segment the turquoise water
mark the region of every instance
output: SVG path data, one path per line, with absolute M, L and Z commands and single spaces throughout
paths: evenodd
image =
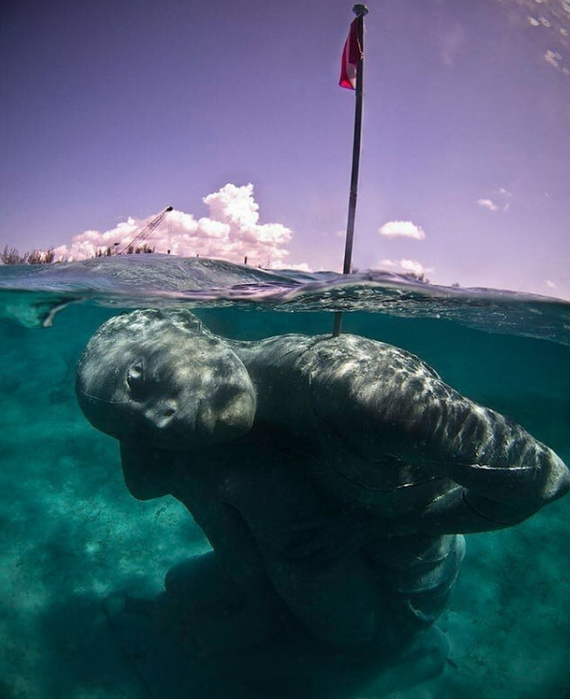
M 168 568 L 190 554 L 208 551 L 208 543 L 185 510 L 172 497 L 143 503 L 133 500 L 123 484 L 116 441 L 93 429 L 82 416 L 74 396 L 75 365 L 89 338 L 104 320 L 126 307 L 188 303 L 210 329 L 229 338 L 255 339 L 283 333 L 327 333 L 332 327 L 333 310 L 345 308 L 343 331 L 385 341 L 414 352 L 435 368 L 446 382 L 476 401 L 508 415 L 570 463 L 570 353 L 567 303 L 481 291 L 438 290 L 400 280 L 356 280 L 351 287 L 341 287 L 337 279 L 296 275 L 268 278 L 257 272 L 214 268 L 214 279 L 182 278 L 168 289 L 163 272 L 150 283 L 143 273 L 131 281 L 98 271 L 47 266 L 39 283 L 35 269 L 0 269 L 1 347 L 1 423 L 0 520 L 3 532 L 0 550 L 0 695 L 7 697 L 145 697 L 150 692 L 104 611 L 102 600 L 118 591 L 140 587 L 157 591 Z M 498 532 L 467 536 L 467 554 L 451 604 L 438 623 L 450 642 L 450 659 L 442 675 L 406 690 L 392 692 L 391 697 L 570 697 L 570 549 L 567 542 L 570 502 L 568 497 L 548 506 L 523 524 Z M 220 680 L 228 697 L 257 696 L 255 690 Z M 376 697 L 373 685 L 359 691 L 359 697 Z M 52 318 L 50 309 L 74 300 Z M 47 318 L 53 326 L 40 327 Z

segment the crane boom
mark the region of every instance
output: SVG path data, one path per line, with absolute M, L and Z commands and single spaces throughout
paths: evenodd
M 173 210 L 173 206 L 169 206 L 164 209 L 153 219 L 145 226 L 141 229 L 137 235 L 118 252 L 119 255 L 124 254 L 129 248 L 137 246 L 145 241 L 164 219 L 169 212 Z

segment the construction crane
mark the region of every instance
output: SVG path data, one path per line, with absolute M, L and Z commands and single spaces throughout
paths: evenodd
M 120 255 L 125 254 L 130 249 L 134 250 L 150 237 L 152 233 L 164 219 L 169 212 L 173 210 L 173 206 L 168 206 L 163 210 L 145 226 L 141 229 L 137 235 L 119 251 L 116 253 Z

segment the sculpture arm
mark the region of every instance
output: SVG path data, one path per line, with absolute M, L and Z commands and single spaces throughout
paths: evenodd
M 408 440 L 402 448 L 405 457 L 424 464 L 427 473 L 448 478 L 457 485 L 436 496 L 421 513 L 418 522 L 422 528 L 437 534 L 478 532 L 503 528 L 523 521 L 545 505 L 563 496 L 570 488 L 570 473 L 568 468 L 555 452 L 535 439 L 519 425 L 492 410 L 477 405 L 443 385 L 445 389 L 444 398 L 432 401 L 412 412 L 412 421 L 405 424 Z
M 428 422 L 430 427 L 425 435 L 427 442 L 418 449 L 437 459 L 433 467 L 462 487 L 450 491 L 432 503 L 425 515 L 442 527 L 442 532 L 470 532 L 504 527 L 524 520 L 545 505 L 563 496 L 570 488 L 570 471 L 554 451 L 535 439 L 519 425 L 490 409 L 484 408 L 456 395 L 455 400 L 440 408 L 440 416 L 446 412 L 452 414 L 448 421 L 434 420 Z M 455 520 L 461 529 L 453 529 Z
M 403 464 L 421 465 L 420 479 L 450 478 L 452 488 L 438 492 L 434 486 L 434 499 L 422 517 L 423 524 L 438 533 L 471 532 L 498 528 L 522 521 L 546 504 L 564 495 L 570 489 L 570 474 L 566 465 L 552 450 L 536 440 L 520 426 L 494 411 L 475 404 L 444 383 L 435 372 L 419 359 L 398 349 L 383 346 L 382 354 L 373 355 L 373 347 L 368 354 L 375 360 L 347 363 L 346 358 L 333 359 L 311 387 L 312 409 L 326 429 L 340 441 L 346 452 L 355 454 L 364 463 L 383 465 L 378 456 L 391 455 Z
M 422 498 L 415 508 L 411 508 L 402 513 L 387 516 L 373 508 L 344 514 L 340 513 L 307 537 L 299 537 L 295 548 L 291 548 L 290 556 L 294 559 L 304 559 L 317 567 L 337 556 L 346 556 L 372 545 L 385 538 L 420 535 L 465 534 L 498 530 L 515 525 L 525 520 L 550 501 L 559 498 L 568 491 L 570 482 L 568 469 L 552 450 L 545 449 L 542 466 L 505 468 L 462 464 L 445 465 L 437 463 L 439 469 L 453 475 L 455 483 L 451 480 L 448 487 L 427 501 Z M 435 468 L 433 462 L 428 469 Z
M 252 598 L 256 592 L 264 591 L 267 586 L 267 576 L 265 572 L 265 565 L 256 542 L 242 516 L 235 508 L 222 502 L 208 501 L 196 496 L 186 485 L 176 491 L 173 495 L 184 504 L 210 543 L 223 569 Z
M 139 500 L 147 500 L 172 494 L 186 507 L 212 546 L 222 565 L 234 580 L 248 590 L 261 586 L 266 579 L 262 560 L 255 542 L 239 513 L 218 498 L 216 484 L 202 475 L 192 475 L 189 463 L 193 457 L 190 453 L 161 450 L 144 443 L 121 443 L 121 460 L 125 482 L 130 493 Z

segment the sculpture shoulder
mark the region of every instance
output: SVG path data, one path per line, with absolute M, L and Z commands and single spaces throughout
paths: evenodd
M 296 376 L 303 375 L 312 382 L 317 381 L 326 383 L 332 381 L 347 384 L 370 377 L 402 375 L 440 379 L 435 371 L 414 354 L 386 343 L 355 335 L 344 335 L 334 338 L 328 335 L 318 336 L 310 336 L 298 334 L 288 334 L 251 342 L 229 341 L 234 350 L 247 366 L 257 369 L 279 368 L 283 371 L 292 371 Z
M 459 394 L 443 382 L 436 371 L 412 353 L 385 343 L 357 336 L 347 336 L 323 339 L 311 347 L 297 362 L 298 369 L 304 376 L 316 410 L 334 412 L 342 405 L 344 415 L 347 406 L 363 416 L 370 413 L 375 424 L 378 420 L 401 420 L 403 416 L 408 420 L 421 409 L 422 416 L 428 408 L 443 403 L 460 400 Z
M 347 378 L 350 382 L 354 376 L 391 374 L 423 376 L 440 379 L 432 368 L 411 352 L 383 342 L 355 335 L 342 335 L 335 338 L 320 335 L 299 360 L 312 374 L 319 373 L 330 377 Z
M 244 341 L 226 340 L 228 344 L 249 369 L 260 371 L 280 368 L 293 367 L 296 363 L 310 348 L 321 340 L 321 336 L 310 336 L 299 334 L 286 334 L 275 336 L 256 341 Z

